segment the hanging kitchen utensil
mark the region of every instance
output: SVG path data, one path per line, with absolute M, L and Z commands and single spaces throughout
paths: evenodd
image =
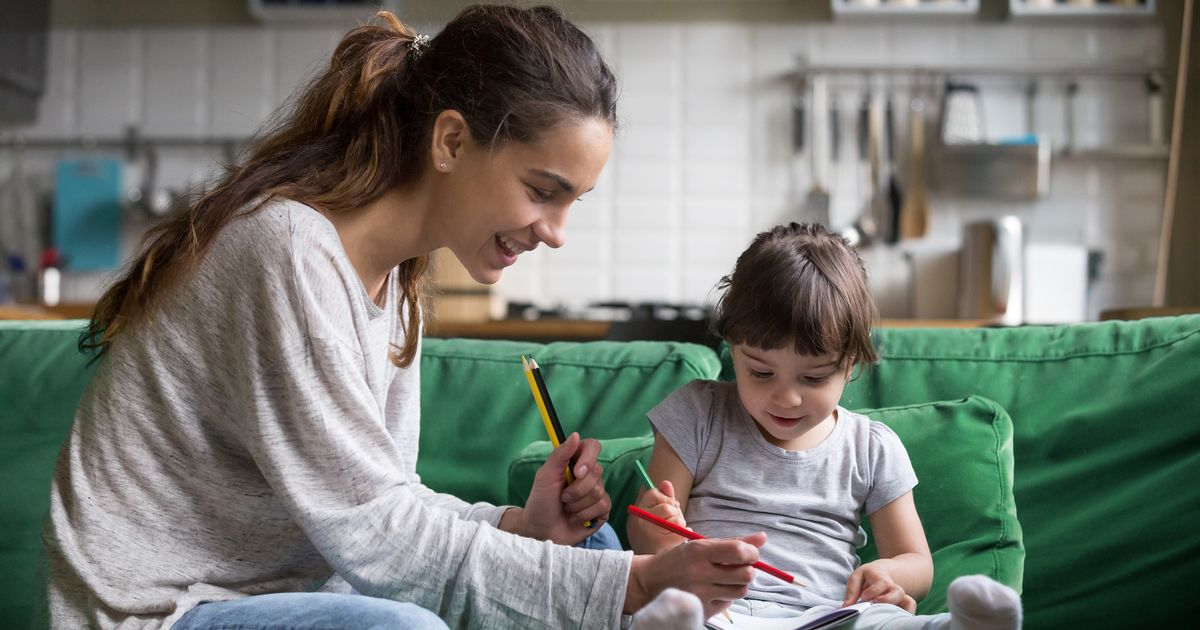
M 1075 118 L 1075 103 L 1079 88 L 1077 81 L 1073 79 L 1067 83 L 1065 90 L 1064 105 L 1064 138 L 1062 150 L 1066 153 L 1070 153 L 1076 149 Z
M 895 146 L 897 142 L 894 125 L 893 94 L 888 94 L 885 101 L 884 122 L 884 142 L 886 149 L 883 169 L 886 179 L 887 222 L 881 227 L 881 233 L 885 235 L 885 241 L 889 244 L 896 244 L 899 239 L 899 222 L 901 208 L 903 204 L 903 194 L 895 167 Z
M 974 84 L 947 81 L 944 89 L 941 112 L 941 126 L 942 142 L 947 145 L 960 144 L 974 144 L 982 142 L 985 135 L 983 127 L 982 104 L 979 90 Z
M 826 150 L 829 140 L 829 131 L 827 124 L 829 113 L 826 78 L 818 75 L 811 78 L 809 94 L 811 106 L 807 116 L 810 122 L 810 132 L 808 136 L 808 156 L 811 173 L 810 188 L 803 203 L 802 218 L 806 221 L 818 223 L 825 226 L 830 225 L 830 193 L 825 180 L 827 173 L 825 168 Z
M 925 148 L 924 135 L 925 131 L 924 102 L 920 94 L 914 94 L 909 106 L 910 132 L 909 182 L 900 215 L 900 238 L 911 239 L 923 237 L 928 232 L 929 208 L 926 193 L 925 170 Z
M 859 198 L 859 177 L 858 173 L 856 132 L 857 122 L 857 104 L 854 99 L 842 98 L 834 98 L 831 110 L 833 180 L 830 218 L 834 231 L 839 232 L 848 237 L 854 245 L 859 241 L 857 235 L 851 229 L 860 213 Z M 848 111 L 841 111 L 844 106 Z
M 850 226 L 841 232 L 852 245 L 862 248 L 869 246 L 877 233 L 877 215 L 874 209 L 874 203 L 878 196 L 878 185 L 877 132 L 873 129 L 872 98 L 869 81 L 865 79 L 864 84 L 865 91 L 858 111 L 856 124 L 857 144 L 857 194 L 856 202 L 858 206 L 857 215 Z
M 1146 79 L 1148 114 L 1147 118 L 1148 124 L 1148 143 L 1150 147 L 1158 148 L 1164 145 L 1165 134 L 1163 104 L 1163 78 L 1159 73 L 1155 72 L 1148 75 Z

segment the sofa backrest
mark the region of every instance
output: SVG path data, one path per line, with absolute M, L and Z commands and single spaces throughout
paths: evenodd
M 28 628 L 32 602 L 37 592 L 36 571 L 40 549 L 41 526 L 48 504 L 50 478 L 59 449 L 70 427 L 79 398 L 91 372 L 86 360 L 76 351 L 76 341 L 84 323 L 76 321 L 18 322 L 0 321 L 0 628 Z
M 850 385 L 842 402 L 851 408 L 880 407 L 981 395 L 997 402 L 1009 413 L 1014 427 L 1015 497 L 1026 550 L 1023 595 L 1028 628 L 1139 626 L 1156 628 L 1198 613 L 1194 598 L 1169 595 L 1200 572 L 1200 442 L 1200 315 L 1125 322 L 1092 323 L 1067 326 L 956 330 L 883 329 L 876 335 L 883 362 Z M 1116 622 L 1127 618 L 1131 604 L 1138 608 L 1137 622 Z
M 601 438 L 649 433 L 645 412 L 674 389 L 692 379 L 715 377 L 719 370 L 719 358 L 705 346 L 663 342 L 528 343 L 426 338 L 422 361 L 422 436 L 418 471 L 429 486 L 474 501 L 504 502 L 507 494 L 507 466 L 524 445 L 547 437 L 523 373 L 519 357 L 532 355 L 539 361 L 565 431 Z M 27 628 L 36 590 L 41 527 L 48 504 L 49 484 L 57 454 L 72 422 L 76 406 L 93 368 L 75 347 L 83 321 L 14 322 L 0 320 L 0 628 Z
M 717 355 L 704 345 L 647 341 L 532 344 L 521 342 L 457 339 L 426 339 L 422 357 L 422 426 L 418 472 L 428 486 L 469 500 L 504 504 L 507 498 L 507 465 L 528 443 L 548 439 L 521 366 L 520 356 L 533 356 L 538 362 L 564 431 L 590 438 L 603 439 L 650 434 L 646 412 L 680 386 L 694 379 L 717 377 L 720 365 Z

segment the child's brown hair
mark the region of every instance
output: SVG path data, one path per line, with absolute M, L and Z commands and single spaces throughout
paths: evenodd
M 806 356 L 837 355 L 839 365 L 876 363 L 878 358 L 869 334 L 878 314 L 869 290 L 865 267 L 857 252 L 846 239 L 830 232 L 821 224 L 802 224 L 794 222 L 760 233 L 739 257 L 731 274 L 722 278 L 717 287 L 721 292 L 711 324 L 712 333 L 731 344 L 744 344 L 761 349 L 776 349 L 791 344 L 798 353 Z

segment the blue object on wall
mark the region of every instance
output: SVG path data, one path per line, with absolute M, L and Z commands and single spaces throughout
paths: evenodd
M 108 270 L 118 265 L 122 203 L 122 162 L 114 158 L 89 157 L 78 159 L 61 160 L 57 163 L 52 225 L 52 241 L 65 258 L 65 267 L 70 270 Z

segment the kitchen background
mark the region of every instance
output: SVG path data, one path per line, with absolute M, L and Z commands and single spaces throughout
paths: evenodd
M 1155 286 L 1163 229 L 1183 0 L 1054 3 L 1040 0 L 812 0 L 671 1 L 565 0 L 555 3 L 593 35 L 621 81 L 621 130 L 601 180 L 572 210 L 565 248 L 530 252 L 492 288 L 472 286 L 440 259 L 447 294 L 441 310 L 446 320 L 546 315 L 607 319 L 637 314 L 694 317 L 713 301 L 712 289 L 755 233 L 782 221 L 821 220 L 860 239 L 884 318 L 1020 324 L 1090 320 L 1110 309 L 1162 304 Z M 348 27 L 372 14 L 376 2 L 295 3 L 243 0 L 179 3 L 53 0 L 46 11 L 44 91 L 27 121 L 0 125 L 0 234 L 10 268 L 6 296 L 36 301 L 31 272 L 47 263 L 46 247 L 58 246 L 62 275 L 57 302 L 87 306 L 174 197 L 199 190 L 327 55 Z M 381 3 L 423 32 L 433 34 L 464 2 L 397 0 Z

